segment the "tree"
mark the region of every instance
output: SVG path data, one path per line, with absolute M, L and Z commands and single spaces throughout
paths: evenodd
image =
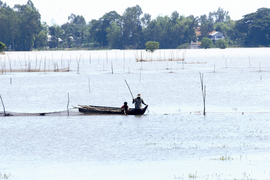
M 48 26 L 44 21 L 42 25 L 42 30 L 40 31 L 38 35 L 37 34 L 35 40 L 34 44 L 34 48 L 43 48 L 47 46 L 48 36 L 47 37 L 48 31 Z
M 220 39 L 216 41 L 216 46 L 221 49 L 225 49 L 227 47 L 227 43 L 226 40 L 222 39 Z
M 214 29 L 214 23 L 212 18 L 211 17 L 211 13 L 209 13 L 209 17 L 206 16 L 208 15 L 204 15 L 200 16 L 199 21 L 200 24 L 201 36 L 198 38 L 201 39 L 204 37 L 208 37 L 208 33 L 213 31 Z
M 244 18 L 236 22 L 236 27 L 235 27 L 238 32 L 238 36 L 241 41 L 243 44 L 242 45 L 250 47 L 263 46 L 269 46 L 270 44 L 270 9 L 268 8 L 260 8 L 254 13 L 248 14 L 244 16 Z
M 210 39 L 206 37 L 204 37 L 203 39 L 202 37 L 201 43 L 201 47 L 206 49 L 209 48 L 213 47 L 213 41 Z
M 38 11 L 34 6 L 33 1 L 29 0 L 28 1 L 26 5 L 15 5 L 14 8 L 16 13 L 18 17 L 18 32 L 16 37 L 15 38 L 15 45 L 14 49 L 16 50 L 27 51 L 32 50 L 36 36 L 38 35 L 41 30 L 41 23 L 40 21 L 41 17 Z
M 56 28 L 55 26 L 51 26 L 50 28 L 49 26 L 49 36 L 50 34 L 49 42 L 49 46 L 50 48 L 54 48 L 58 47 L 58 43 L 59 43 L 58 37 L 56 33 Z
M 165 16 L 164 17 L 160 16 L 150 22 L 143 30 L 144 42 L 151 41 L 156 41 L 160 43 L 160 48 L 166 49 L 175 48 L 182 44 L 189 43 L 196 40 L 195 28 L 197 25 L 197 19 L 192 16 L 185 17 L 183 16 L 179 16 L 179 15 L 176 11 L 172 13 L 171 17 Z
M 7 49 L 6 45 L 4 43 L 0 42 L 0 52 L 3 52 L 3 50 Z
M 0 0 L 0 41 L 4 43 L 12 49 L 14 49 L 15 45 L 15 39 L 17 35 L 18 37 L 19 30 L 18 17 L 16 12 L 15 11 Z
M 69 17 L 68 15 L 68 22 L 60 26 L 57 26 L 56 29 L 56 33 L 59 39 L 60 38 L 62 40 L 60 44 L 60 46 L 64 47 L 81 46 L 82 46 L 82 44 L 86 42 L 87 39 L 86 34 L 88 34 L 88 27 L 86 24 L 85 18 L 83 16 L 77 15 L 76 15 L 72 13 Z
M 151 21 L 151 15 L 147 13 L 146 14 L 145 13 L 141 19 L 141 21 L 144 27 L 146 27 L 148 24 L 149 26 L 149 24 Z
M 216 13 L 215 11 L 211 13 L 211 11 L 209 15 L 209 16 L 213 16 L 211 18 L 215 19 L 215 22 L 223 22 L 228 20 L 229 18 L 230 20 L 230 16 L 228 15 L 229 13 L 228 11 L 224 11 L 223 9 L 219 7 Z
M 97 42 L 104 47 L 108 46 L 108 36 L 109 38 L 113 37 L 111 35 L 107 36 L 108 31 L 109 32 L 112 33 L 111 29 L 114 23 L 116 23 L 117 26 L 120 26 L 121 17 L 118 13 L 114 11 L 110 11 L 109 13 L 105 13 L 99 20 L 92 20 L 90 23 L 89 34 L 90 32 L 90 39 Z M 110 30 L 109 31 L 106 29 L 110 28 Z M 112 40 L 111 38 L 110 40 Z
M 146 51 L 154 52 L 155 50 L 159 48 L 159 42 L 152 41 L 148 41 L 145 45 L 146 47 Z
M 112 27 L 107 28 L 106 33 L 107 31 L 107 40 L 111 48 L 116 48 L 114 49 L 122 48 L 121 39 L 121 35 L 122 35 L 121 31 L 121 27 L 116 24 L 118 23 L 113 22 L 111 26 Z
M 142 28 L 140 16 L 143 14 L 141 7 L 139 5 L 135 5 L 137 6 L 127 8 L 122 16 L 123 32 L 123 43 L 124 47 L 129 48 L 139 48 L 143 46 L 142 37 Z

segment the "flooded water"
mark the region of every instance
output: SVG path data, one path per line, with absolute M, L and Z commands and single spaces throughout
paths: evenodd
M 49 179 L 55 180 L 62 179 L 98 180 L 113 179 L 121 180 L 154 179 L 162 180 L 167 179 L 270 179 L 270 102 L 270 53 L 269 48 L 239 49 L 160 50 L 151 55 L 139 50 L 122 51 L 118 50 L 104 51 L 11 52 L 0 56 L 0 92 L 6 112 L 20 113 L 61 112 L 50 116 L 18 116 L 0 117 L 0 177 L 14 180 Z M 125 100 L 132 107 L 132 97 L 142 93 L 144 101 L 150 106 L 144 116 L 81 115 L 74 106 L 83 105 L 121 106 Z M 203 116 L 203 103 L 200 72 L 203 76 L 203 82 L 206 92 L 206 116 Z M 185 63 L 178 61 L 160 61 L 160 59 L 176 59 L 185 57 Z M 136 62 L 135 57 L 142 57 L 150 62 Z M 70 68 L 70 72 L 52 72 L 64 68 Z M 133 94 L 131 95 L 124 79 L 128 83 Z

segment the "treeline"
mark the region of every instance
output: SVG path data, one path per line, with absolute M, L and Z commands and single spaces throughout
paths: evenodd
M 161 49 L 172 49 L 189 44 L 192 41 L 200 40 L 204 37 L 208 37 L 208 33 L 215 30 L 223 32 L 226 36 L 227 43 L 231 46 L 245 46 L 249 47 L 266 46 L 270 46 L 270 9 L 264 8 L 258 9 L 257 12 L 245 15 L 242 20 L 236 21 L 231 20 L 228 12 L 220 8 L 216 11 L 199 17 L 189 16 L 182 16 L 176 11 L 169 16 L 159 16 L 155 19 L 151 19 L 151 15 L 143 12 L 140 6 L 128 7 L 121 16 L 115 10 L 104 14 L 101 18 L 92 20 L 87 23 L 83 16 L 72 14 L 68 17 L 68 22 L 60 26 L 58 25 L 48 26 L 45 22 L 41 23 L 41 16 L 35 7 L 31 0 L 28 0 L 27 5 L 16 5 L 12 9 L 0 0 L 0 42 L 5 43 L 8 49 L 18 51 L 28 51 L 34 48 L 38 49 L 51 48 L 71 48 L 76 47 L 89 48 L 138 49 L 145 49 L 145 42 L 152 41 L 159 42 Z M 195 33 L 200 26 L 200 35 Z

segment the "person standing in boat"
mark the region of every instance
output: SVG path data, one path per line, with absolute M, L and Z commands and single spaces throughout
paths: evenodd
M 141 97 L 141 94 L 139 94 L 138 93 L 137 98 L 133 99 L 133 102 L 131 103 L 135 103 L 135 109 L 136 113 L 141 113 L 142 107 L 141 108 L 142 105 L 140 104 L 145 104 L 143 105 L 147 106 L 147 103 L 146 105 Z

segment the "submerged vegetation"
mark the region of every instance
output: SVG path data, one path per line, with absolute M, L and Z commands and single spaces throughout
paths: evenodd
M 4 173 L 3 175 L 0 171 L 0 179 L 10 179 L 8 178 L 12 175 L 10 173 L 8 174 Z

